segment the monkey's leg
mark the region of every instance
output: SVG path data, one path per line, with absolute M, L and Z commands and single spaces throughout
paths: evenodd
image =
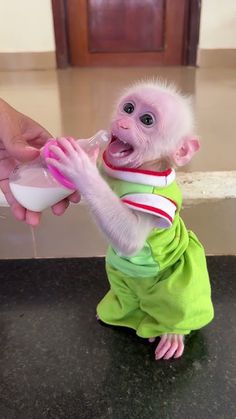
M 209 323 L 213 316 L 213 309 L 211 301 L 209 280 L 204 251 L 201 245 L 194 234 L 189 231 L 189 244 L 186 250 L 175 264 L 161 272 L 153 283 L 140 297 L 140 307 L 146 314 L 138 329 L 137 334 L 142 337 L 151 338 L 161 336 L 160 342 L 157 346 L 155 353 L 156 359 L 164 358 L 168 359 L 174 356 L 178 357 L 182 355 L 184 348 L 184 335 L 189 334 L 191 330 L 197 330 Z
M 134 278 L 131 278 L 119 271 L 108 265 L 106 267 L 107 273 L 111 288 L 105 296 L 100 302 L 97 307 L 97 315 L 100 320 L 108 324 L 127 327 L 137 330 L 139 324 L 145 315 L 139 308 L 139 301 L 132 288 L 132 281 L 138 281 Z

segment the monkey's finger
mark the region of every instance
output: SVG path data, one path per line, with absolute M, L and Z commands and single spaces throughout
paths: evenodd
M 68 207 L 69 205 L 69 201 L 67 198 L 63 200 L 53 206 L 52 205 L 52 210 L 53 214 L 59 216 L 63 214 Z
M 75 150 L 70 142 L 71 141 L 64 137 L 62 137 L 57 140 L 59 144 L 66 152 L 66 154 L 70 156 L 71 157 L 75 154 Z
M 80 202 L 81 198 L 81 197 L 78 191 L 75 192 L 68 197 L 69 201 L 73 203 L 77 203 Z
M 52 146 L 49 146 L 49 150 L 53 152 L 62 162 L 68 163 L 68 158 L 65 153 L 62 149 L 54 145 L 50 145 Z
M 168 340 L 165 344 L 159 351 L 155 351 L 155 359 L 158 360 L 162 358 L 163 358 L 163 357 L 170 348 L 171 346 L 171 342 Z
M 46 158 L 46 163 L 54 167 L 58 170 L 64 174 L 69 175 L 69 170 L 68 170 L 66 165 L 63 163 L 55 159 L 51 158 Z
M 155 358 L 156 360 L 160 359 L 167 353 L 171 346 L 171 341 L 172 340 L 168 339 L 162 348 L 158 350 L 157 347 L 155 353 Z
M 158 350 L 162 348 L 166 342 L 168 338 L 168 336 L 169 335 L 165 334 L 163 335 L 162 335 L 160 340 L 156 349 L 158 349 Z
M 70 137 L 68 140 L 73 148 L 75 149 L 73 150 L 76 150 L 78 154 L 82 154 L 87 156 L 87 153 L 80 144 L 81 143 L 87 142 L 88 144 L 88 141 L 84 140 L 75 140 L 74 138 Z
M 75 143 L 75 146 L 74 144 L 77 154 L 77 155 L 81 156 L 83 159 L 87 159 L 88 160 L 89 158 L 87 152 L 84 151 L 82 147 L 77 143 L 79 142 Z
M 178 348 L 178 341 L 176 335 L 173 340 L 172 338 L 172 343 L 170 348 L 166 353 L 163 359 L 167 360 L 171 358 L 175 353 Z
M 67 138 L 67 143 L 69 144 L 66 150 L 72 162 L 74 162 L 76 165 L 79 161 L 79 159 L 86 160 L 88 160 L 88 157 L 86 152 L 84 152 L 84 151 L 73 138 L 69 138 L 68 140 Z M 62 145 L 64 142 L 62 138 L 62 140 Z
M 174 357 L 174 358 L 178 358 L 181 357 L 184 351 L 184 340 L 183 336 L 181 336 L 177 337 L 182 339 L 178 339 L 178 349 L 177 349 L 175 354 Z
M 77 150 L 77 146 L 76 148 L 77 144 L 77 141 L 72 137 L 67 137 L 68 142 L 70 142 L 70 143 L 75 150 Z

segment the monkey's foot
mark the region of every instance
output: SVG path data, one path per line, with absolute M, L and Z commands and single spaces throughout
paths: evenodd
M 160 341 L 157 346 L 155 352 L 155 359 L 158 360 L 162 358 L 166 360 L 170 359 L 171 358 L 177 358 L 181 357 L 184 351 L 184 335 L 172 334 L 164 334 L 166 335 L 162 335 Z M 153 342 L 156 338 L 149 338 L 149 342 Z

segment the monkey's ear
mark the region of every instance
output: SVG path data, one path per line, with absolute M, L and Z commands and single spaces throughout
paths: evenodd
M 196 138 L 185 138 L 178 149 L 173 153 L 172 157 L 173 161 L 176 166 L 183 166 L 189 163 L 191 160 L 194 154 L 199 150 L 200 146 L 199 140 Z

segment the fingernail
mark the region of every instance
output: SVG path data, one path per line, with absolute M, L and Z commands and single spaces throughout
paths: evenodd
M 39 149 L 35 148 L 36 147 L 28 146 L 29 145 L 25 146 L 25 149 L 31 151 L 38 151 L 39 153 Z

